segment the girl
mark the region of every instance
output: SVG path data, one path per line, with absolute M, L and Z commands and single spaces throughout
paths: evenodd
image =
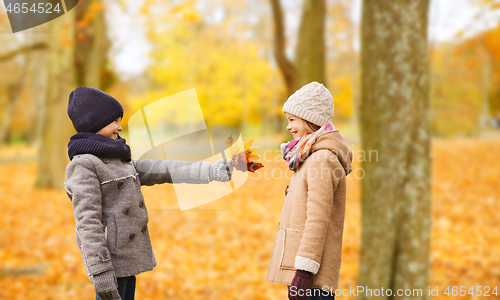
M 293 300 L 334 299 L 334 293 L 338 286 L 341 258 L 346 196 L 346 176 L 351 172 L 352 153 L 344 137 L 331 122 L 334 112 L 334 103 L 330 92 L 319 82 L 311 82 L 292 94 L 284 105 L 283 110 L 289 122 L 287 128 L 293 136 L 292 142 L 281 144 L 281 152 L 290 170 L 294 171 L 290 184 L 285 191 L 285 201 L 283 206 L 279 228 L 272 253 L 266 281 L 288 285 L 288 297 Z
M 68 146 L 68 154 L 71 161 L 66 168 L 65 189 L 72 203 L 76 226 L 76 242 L 81 253 L 88 278 L 94 285 L 97 300 L 134 300 L 136 275 L 153 269 L 157 264 L 149 237 L 148 216 L 144 199 L 141 192 L 141 185 L 151 185 L 163 183 L 208 183 L 213 180 L 226 182 L 230 180 L 233 167 L 231 161 L 222 159 L 213 164 L 201 161 L 151 160 L 131 159 L 130 148 L 119 134 L 122 129 L 120 123 L 124 110 L 118 101 L 109 95 L 97 89 L 89 87 L 79 87 L 69 94 L 68 114 L 78 133 L 71 137 Z

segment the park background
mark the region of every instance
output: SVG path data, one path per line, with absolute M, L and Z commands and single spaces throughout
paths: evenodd
M 239 129 L 244 140 L 253 139 L 265 167 L 250 175 L 244 185 L 229 195 L 196 209 L 180 212 L 173 187 L 169 184 L 143 188 L 150 219 L 150 233 L 158 264 L 153 271 L 138 275 L 136 299 L 286 299 L 286 287 L 264 281 L 277 228 L 285 191 L 292 174 L 279 156 L 279 144 L 291 139 L 281 107 L 289 95 L 305 83 L 315 80 L 327 85 L 335 100 L 334 124 L 346 138 L 354 154 L 354 171 L 349 181 L 339 289 L 367 285 L 377 288 L 388 285 L 369 280 L 372 273 L 386 282 L 411 287 L 418 281 L 439 289 L 439 299 L 455 298 L 476 299 L 478 295 L 444 296 L 445 287 L 494 287 L 500 284 L 500 222 L 497 215 L 500 210 L 500 48 L 500 2 L 475 0 L 392 1 L 378 6 L 374 1 L 344 0 L 229 1 L 221 0 L 162 1 L 158 0 L 127 1 L 83 0 L 70 12 L 46 24 L 13 34 L 4 8 L 0 5 L 0 245 L 0 299 L 89 299 L 94 296 L 93 285 L 88 281 L 74 237 L 74 220 L 69 200 L 63 188 L 67 143 L 74 130 L 66 113 L 68 94 L 77 86 L 94 86 L 114 96 L 124 106 L 123 137 L 128 139 L 128 119 L 143 107 L 169 95 L 195 88 L 207 126 L 229 126 Z M 423 171 L 423 192 L 414 197 L 419 215 L 414 219 L 416 243 L 397 238 L 406 218 L 381 226 L 380 220 L 362 206 L 389 210 L 414 203 L 396 195 L 399 189 L 416 184 L 400 176 L 413 167 Z M 386 78 L 393 71 L 393 81 L 402 84 L 422 77 L 424 84 L 409 84 L 412 97 L 388 94 L 389 88 L 371 89 L 376 78 Z M 377 166 L 394 173 L 394 182 L 381 181 L 385 187 L 396 192 L 385 198 L 373 183 Z M 378 228 L 372 239 L 402 241 L 398 252 L 372 243 L 369 236 L 362 237 L 362 228 Z M 384 70 L 368 67 L 387 64 L 390 57 L 398 57 L 398 50 L 409 68 Z M 387 29 L 381 33 L 370 31 L 370 22 L 383 10 Z M 361 157 L 364 149 L 377 149 L 382 158 L 371 164 Z M 414 260 L 422 264 L 411 277 L 396 271 L 413 265 Z M 415 154 L 391 143 L 405 146 L 422 143 L 425 151 Z M 410 161 L 399 174 L 390 162 L 398 159 Z M 424 140 L 417 143 L 407 129 L 424 131 Z M 378 44 L 377 35 L 394 37 L 393 43 Z M 406 155 L 382 159 L 397 148 Z M 389 100 L 377 107 L 369 106 L 385 96 Z M 189 119 L 175 117 L 180 127 Z M 370 259 L 369 255 L 380 255 L 379 263 Z M 340 299 L 354 299 L 353 295 L 336 297 Z M 402 248 L 410 254 L 401 258 Z

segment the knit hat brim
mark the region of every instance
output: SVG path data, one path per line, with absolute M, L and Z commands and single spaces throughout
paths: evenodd
M 291 104 L 290 102 L 286 102 L 283 107 L 283 109 L 282 109 L 284 113 L 289 113 L 319 126 L 322 126 L 327 123 L 332 121 L 313 113 L 310 111 L 304 109 L 296 105 Z
M 99 131 L 114 121 L 119 118 L 123 118 L 123 110 L 118 110 L 107 115 L 103 118 L 99 120 L 92 126 L 86 129 L 85 132 L 91 132 L 95 133 Z

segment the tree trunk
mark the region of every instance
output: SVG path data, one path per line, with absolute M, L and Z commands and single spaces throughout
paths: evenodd
M 102 0 L 95 0 L 93 1 L 81 1 L 76 8 L 76 23 L 80 25 L 76 29 L 75 65 L 77 74 L 77 82 L 79 86 L 89 86 L 102 89 L 103 85 L 102 76 L 105 65 L 110 44 L 107 34 L 107 26 L 104 11 L 104 5 Z M 84 24 L 85 20 L 89 20 L 88 24 Z
M 5 109 L 3 113 L 2 121 L 0 124 L 0 146 L 3 144 L 7 136 L 8 127 L 9 127 L 14 108 L 19 97 L 18 97 L 22 83 L 21 84 L 22 78 L 19 83 L 10 85 L 9 84 L 7 96 L 8 100 Z
M 12 73 L 9 73 L 10 77 L 9 83 L 7 85 L 7 98 L 8 100 L 3 115 L 2 121 L 0 125 L 0 146 L 4 143 L 8 135 L 8 131 L 13 114 L 13 112 L 19 100 L 22 90 L 26 84 L 31 70 L 32 60 L 33 60 L 32 56 L 35 55 L 34 50 L 40 50 L 47 49 L 47 44 L 44 42 L 31 42 L 26 41 L 27 43 L 21 46 L 16 49 L 0 55 L 0 62 L 4 63 L 14 58 L 19 55 L 24 55 L 24 62 L 22 63 L 20 79 L 12 78 Z M 30 40 L 35 39 L 31 36 L 24 37 L 25 40 Z
M 283 77 L 286 87 L 288 96 L 294 93 L 298 87 L 297 80 L 297 72 L 292 62 L 287 58 L 286 53 L 286 45 L 284 20 L 280 0 L 270 0 L 273 14 L 274 34 L 274 55 L 275 59 Z
M 299 29 L 298 42 L 296 47 L 295 60 L 295 65 L 298 72 L 298 88 L 313 81 L 317 81 L 327 86 L 325 79 L 325 60 L 326 48 L 324 35 L 325 25 L 326 4 L 324 0 L 305 0 L 303 6 L 302 17 Z
M 65 169 L 68 162 L 67 147 L 69 139 L 75 132 L 67 114 L 68 99 L 70 92 L 78 86 L 90 86 L 101 89 L 104 83 L 102 77 L 109 47 L 109 43 L 102 0 L 80 2 L 75 11 L 68 13 L 65 17 L 64 38 L 51 37 L 49 65 L 49 87 L 45 117 L 45 125 L 43 130 L 39 172 L 36 187 L 59 188 L 63 186 Z M 52 29 L 53 32 L 61 32 L 63 27 Z M 54 26 L 64 26 L 62 23 Z
M 359 100 L 358 96 L 359 88 L 359 84 L 358 57 L 356 51 L 353 44 L 355 37 L 356 24 L 352 23 L 349 32 L 349 54 L 351 62 L 351 78 L 352 84 L 351 82 L 352 90 L 352 111 L 351 124 L 352 128 L 357 128 L 359 125 Z
M 298 77 L 296 68 L 286 55 L 286 44 L 284 20 L 283 14 L 280 2 L 280 0 L 270 0 L 273 15 L 274 31 L 274 56 L 286 86 L 286 90 L 285 99 L 278 100 L 278 105 L 283 105 L 287 98 L 298 89 Z M 282 115 L 278 115 L 276 119 L 277 132 L 282 134 L 286 141 L 290 135 L 286 128 L 286 118 Z
M 481 86 L 482 100 L 482 111 L 479 124 L 480 124 L 480 128 L 479 133 L 484 134 L 487 130 L 490 119 L 489 99 L 490 91 L 489 83 L 491 79 L 491 60 L 490 56 L 485 49 L 483 49 L 482 58 L 482 82 Z
M 44 52 L 45 53 L 34 54 L 33 59 L 39 65 L 32 64 L 32 70 L 39 76 L 32 76 L 32 83 L 33 89 L 37 91 L 33 96 L 33 105 L 35 105 L 35 113 L 33 116 L 34 121 L 33 121 L 29 136 L 28 143 L 33 146 L 40 149 L 43 132 L 43 125 L 45 121 L 46 113 L 46 103 L 48 83 L 48 78 L 46 67 L 40 70 L 40 66 L 46 66 L 48 58 L 48 53 Z
M 380 1 L 364 0 L 363 4 L 361 32 L 362 36 L 361 63 L 362 70 L 360 120 L 362 144 L 365 156 L 362 166 L 365 176 L 362 182 L 361 196 L 362 206 L 362 239 L 358 285 L 372 289 L 391 289 L 393 296 L 384 296 L 379 299 L 395 298 L 416 299 L 428 298 L 430 226 L 430 138 L 428 121 L 429 93 L 429 66 L 427 40 L 427 28 L 429 0 L 410 1 L 404 0 Z M 397 289 L 422 289 L 422 295 L 396 296 Z M 359 299 L 371 298 L 369 294 L 361 293 Z
M 285 28 L 283 20 L 283 14 L 279 0 L 270 0 L 273 15 L 274 31 L 274 55 L 286 85 L 287 98 L 291 95 L 298 89 L 309 82 L 316 81 L 323 83 L 326 87 L 325 78 L 325 57 L 326 49 L 324 35 L 326 8 L 325 0 L 304 0 L 302 16 L 298 34 L 298 41 L 295 56 L 294 64 L 286 56 L 286 51 Z M 291 140 L 291 135 L 286 129 L 286 118 L 283 116 L 278 116 L 278 128 L 284 136 L 284 140 Z M 284 105 L 285 98 L 280 102 Z
M 67 148 L 68 139 L 71 134 L 71 130 L 72 126 L 67 115 L 67 106 L 68 96 L 75 86 L 74 59 L 74 13 L 68 13 L 62 18 L 55 19 L 49 23 L 50 32 L 54 33 L 49 36 L 48 72 L 48 84 L 46 104 L 46 116 L 44 120 L 43 130 L 39 158 L 39 163 L 38 176 L 34 187 L 41 188 L 62 188 L 64 181 L 64 174 L 67 163 L 68 163 Z

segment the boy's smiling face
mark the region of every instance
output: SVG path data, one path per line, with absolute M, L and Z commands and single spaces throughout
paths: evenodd
M 305 126 L 305 122 L 304 120 L 293 115 L 288 113 L 285 113 L 287 118 L 289 122 L 287 128 L 292 134 L 294 139 L 298 139 L 308 134 L 306 129 Z
M 100 134 L 108 137 L 114 139 L 118 139 L 118 133 L 123 129 L 120 125 L 121 118 L 119 118 L 109 124 L 105 127 L 98 131 L 97 134 Z

